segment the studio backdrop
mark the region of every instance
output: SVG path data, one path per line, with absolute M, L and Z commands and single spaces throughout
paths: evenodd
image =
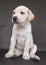
M 9 48 L 11 35 L 13 24 L 11 18 L 12 20 L 12 13 L 13 9 L 20 5 L 22 5 L 26 6 L 30 9 L 31 9 L 35 16 L 35 20 L 31 22 L 32 26 L 32 32 L 35 45 L 36 43 L 38 47 L 38 50 L 42 51 L 46 51 L 46 0 L 0 0 L 0 49 L 8 49 Z

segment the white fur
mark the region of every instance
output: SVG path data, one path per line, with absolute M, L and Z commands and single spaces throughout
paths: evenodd
M 31 58 L 34 59 L 34 58 L 38 60 L 39 60 L 41 59 L 37 56 L 35 54 L 37 50 L 37 47 L 33 42 L 32 30 L 30 20 L 31 22 L 34 18 L 35 17 L 31 10 L 30 11 L 27 7 L 23 6 L 20 6 L 16 8 L 13 10 L 14 15 L 13 13 L 12 18 L 12 23 L 13 21 L 13 17 L 17 16 L 17 21 L 21 24 L 16 24 L 14 23 L 12 31 L 11 41 L 10 48 L 8 52 L 8 53 L 5 54 L 5 57 L 8 58 L 9 58 L 15 55 L 17 56 L 21 56 L 19 55 L 23 54 L 23 59 L 27 60 Z M 19 13 L 22 12 L 21 11 L 25 13 L 23 14 Z M 17 44 L 16 42 L 17 39 Z M 30 51 L 30 52 L 29 53 L 29 51 Z

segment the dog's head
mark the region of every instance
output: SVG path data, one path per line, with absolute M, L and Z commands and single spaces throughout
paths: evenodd
M 12 21 L 16 24 L 24 23 L 28 21 L 28 22 L 32 21 L 35 17 L 31 10 L 24 6 L 19 6 L 13 10 L 12 19 Z

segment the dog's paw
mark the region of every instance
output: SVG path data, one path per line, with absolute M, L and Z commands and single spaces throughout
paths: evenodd
M 23 56 L 24 61 L 25 60 L 29 60 L 30 58 L 30 57 L 29 53 L 24 53 Z
M 34 57 L 34 60 L 39 61 L 40 61 L 40 56 L 39 58 L 36 54 Z
M 38 61 L 40 61 L 40 57 L 36 56 L 38 55 L 35 55 L 31 56 L 32 59 Z
M 5 55 L 6 58 L 9 58 L 13 56 L 14 55 L 13 52 L 7 52 Z

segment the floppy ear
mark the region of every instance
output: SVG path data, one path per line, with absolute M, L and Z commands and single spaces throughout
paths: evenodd
M 28 17 L 29 21 L 30 21 L 34 20 L 35 16 L 30 9 L 28 12 Z

